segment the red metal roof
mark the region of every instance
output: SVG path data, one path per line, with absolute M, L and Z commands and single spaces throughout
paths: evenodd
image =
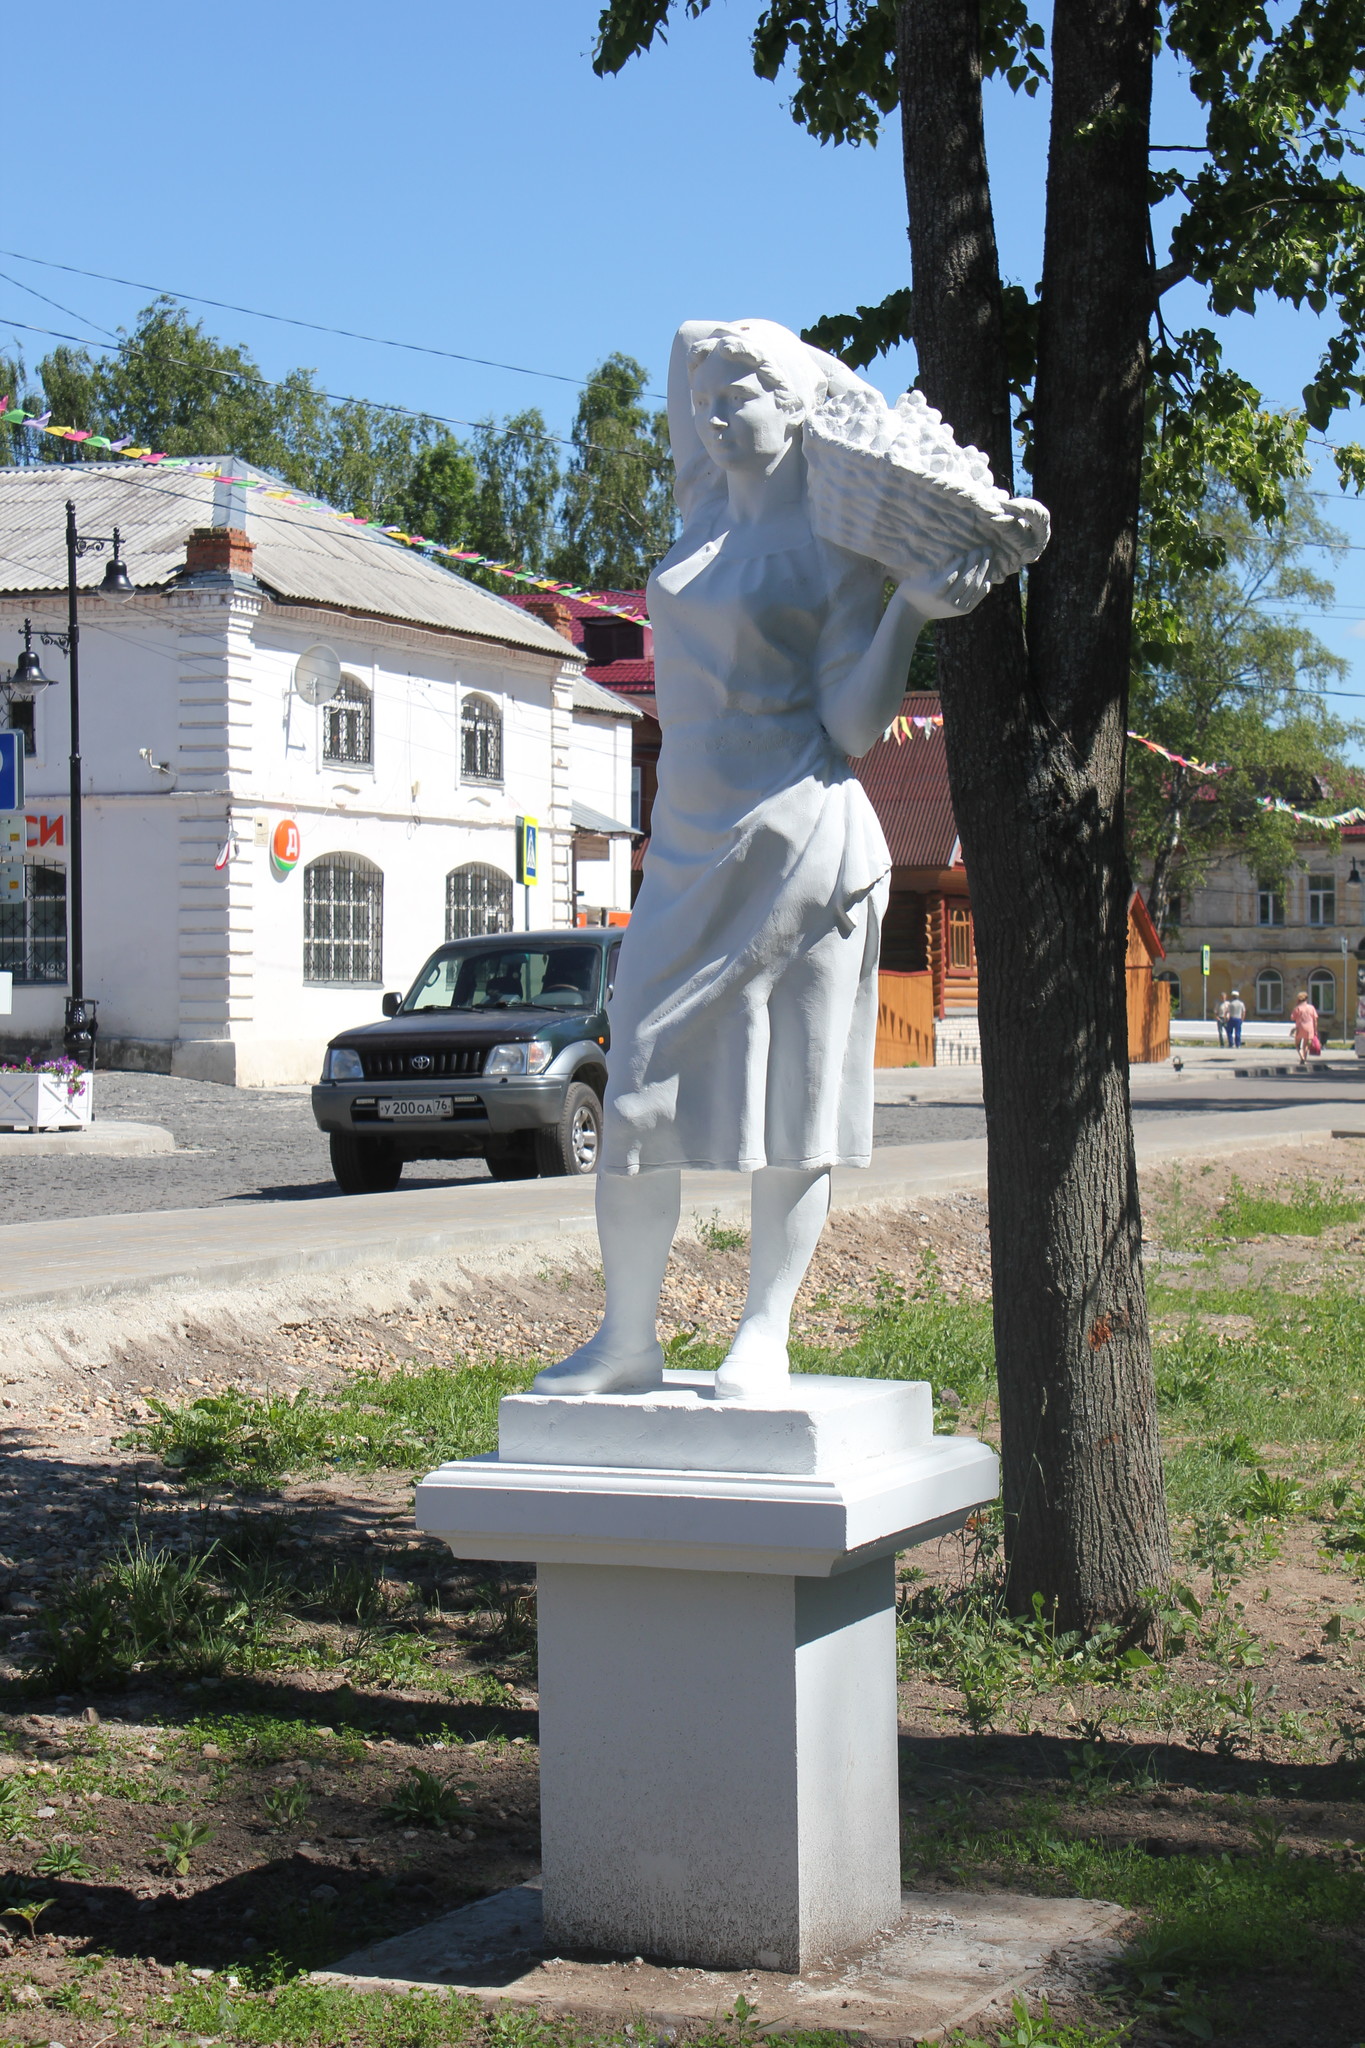
M 949 790 L 943 730 L 940 726 L 903 741 L 881 740 L 854 767 L 878 815 L 895 867 L 950 868 L 958 856 L 957 833 Z M 901 714 L 907 718 L 937 714 L 940 707 L 936 693 L 912 693 L 905 697 Z
M 588 604 L 563 592 L 531 591 L 512 595 L 510 601 L 524 608 L 537 608 L 550 601 L 563 607 L 567 613 L 575 644 L 581 646 L 584 639 L 582 623 L 586 618 L 608 620 L 622 612 L 645 623 L 645 658 L 625 659 L 606 664 L 589 664 L 583 672 L 592 680 L 611 689 L 654 691 L 654 667 L 652 652 L 652 635 L 648 627 L 644 590 L 604 591 L 595 594 L 602 600 L 602 604 Z M 608 612 L 603 605 L 614 608 Z

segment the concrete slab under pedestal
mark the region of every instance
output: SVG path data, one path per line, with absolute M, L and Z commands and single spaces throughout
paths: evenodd
M 901 1456 L 933 1437 L 932 1391 L 926 1382 L 880 1381 L 832 1375 L 798 1374 L 779 1393 L 749 1400 L 715 1398 L 713 1374 L 667 1370 L 662 1389 L 644 1394 L 575 1396 L 528 1394 L 508 1397 L 500 1403 L 499 1458 L 542 1465 L 821 1477 Z
M 765 1970 L 720 1971 L 662 1965 L 641 1957 L 565 1956 L 546 1952 L 538 1887 L 530 1883 L 505 1891 L 346 1957 L 316 1979 L 362 1989 L 448 1988 L 492 2002 L 580 2016 L 603 2025 L 643 2016 L 659 2023 L 710 2021 L 725 2015 L 741 1994 L 754 2006 L 762 2029 L 848 2030 L 875 2041 L 922 2040 L 991 2016 L 1007 2018 L 1013 1997 L 1075 1992 L 1099 1981 L 1121 1951 L 1127 1911 L 1107 1902 L 1029 1897 L 1013 1893 L 903 1892 L 897 1917 L 862 1948 L 826 1959 L 796 1976 Z

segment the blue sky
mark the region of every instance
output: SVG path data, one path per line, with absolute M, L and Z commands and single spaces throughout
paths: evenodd
M 39 89 L 11 93 L 5 119 L 12 202 L 2 242 L 19 252 L 190 293 L 577 378 L 613 347 L 638 356 L 660 390 L 671 332 L 681 317 L 763 315 L 795 326 L 881 297 L 908 277 L 904 200 L 895 123 L 878 149 L 820 148 L 790 121 L 783 90 L 753 79 L 746 47 L 758 0 L 722 0 L 614 81 L 590 72 L 596 0 L 414 1 L 382 11 L 354 0 L 236 0 L 228 10 L 137 0 L 117 12 L 72 0 L 64 52 Z M 196 308 L 213 332 L 247 345 L 270 376 L 307 363 L 329 390 L 415 406 L 459 422 L 538 403 L 556 432 L 567 433 L 576 397 L 573 385 L 304 331 L 235 313 Z M 1009 276 L 1031 285 L 1038 275 L 1046 104 L 992 94 L 990 141 L 1003 260 Z M 30 286 L 104 329 L 130 323 L 149 294 L 0 257 L 0 338 L 15 319 L 84 334 L 86 325 L 30 296 Z M 1228 358 L 1277 402 L 1293 403 L 1316 355 L 1320 325 L 1310 313 L 1274 307 L 1224 323 Z M 1343 499 L 1338 522 L 1357 549 L 1335 571 L 1337 606 L 1317 630 L 1354 665 L 1337 708 L 1365 711 L 1365 505 Z M 1197 140 L 1198 122 L 1169 60 L 1158 86 L 1157 140 Z M 902 350 L 871 373 L 891 395 L 910 381 L 914 361 Z M 50 343 L 16 328 L 12 338 L 34 360 Z M 1203 317 L 1188 288 L 1167 314 Z M 1320 456 L 1320 487 L 1336 495 L 1331 465 Z M 1360 421 L 1333 430 L 1337 439 L 1362 433 Z

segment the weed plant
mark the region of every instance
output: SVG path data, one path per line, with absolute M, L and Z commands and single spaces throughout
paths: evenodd
M 720 1219 L 719 1211 L 714 1211 L 709 1219 L 697 1219 L 696 1234 L 700 1242 L 711 1252 L 726 1252 L 743 1250 L 748 1243 L 748 1232 L 741 1228 L 723 1224 Z
M 953 1591 L 931 1586 L 906 1590 L 898 1603 L 897 1638 L 900 1675 L 923 1674 L 952 1685 L 961 1692 L 968 1723 L 975 1733 L 994 1726 L 1007 1705 L 1028 1695 L 1084 1687 L 1114 1685 L 1152 1668 L 1153 1660 L 1140 1648 L 1125 1645 L 1119 1629 L 1107 1626 L 1088 1638 L 1075 1631 L 1058 1631 L 1045 1612 L 1042 1595 L 1034 1595 L 1031 1615 L 1018 1618 L 1007 1611 L 1000 1577 L 980 1575 Z
M 413 1765 L 398 1784 L 385 1811 L 391 1819 L 409 1826 L 421 1826 L 443 1829 L 465 1824 L 476 1816 L 465 1806 L 462 1795 L 473 1789 L 468 1783 L 453 1783 Z
M 211 1573 L 214 1546 L 196 1556 L 145 1544 L 140 1536 L 127 1541 L 97 1572 L 76 1576 L 39 1617 L 36 1663 L 44 1681 L 55 1691 L 123 1682 L 132 1672 L 167 1668 L 185 1676 L 220 1675 L 230 1667 L 255 1669 L 268 1634 L 269 1622 L 245 1599 L 215 1583 Z

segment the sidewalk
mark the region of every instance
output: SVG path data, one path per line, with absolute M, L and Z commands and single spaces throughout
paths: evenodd
M 543 1258 L 568 1241 L 590 1240 L 594 1227 L 592 1182 L 544 1179 L 515 1185 L 472 1181 L 436 1189 L 353 1197 L 16 1224 L 0 1228 L 0 1316 L 9 1321 L 32 1311 L 117 1303 L 155 1291 L 194 1295 L 393 1265 L 419 1268 L 453 1260 L 474 1263 L 511 1250 Z M 1365 1112 L 1311 1099 L 1285 1107 L 1149 1119 L 1137 1129 L 1137 1155 L 1141 1163 L 1306 1142 L 1357 1126 L 1365 1136 Z M 879 1147 L 868 1170 L 836 1172 L 834 1204 L 844 1209 L 908 1202 L 986 1185 L 986 1145 L 980 1140 Z M 684 1175 L 683 1220 L 748 1217 L 748 1178 L 719 1173 Z

